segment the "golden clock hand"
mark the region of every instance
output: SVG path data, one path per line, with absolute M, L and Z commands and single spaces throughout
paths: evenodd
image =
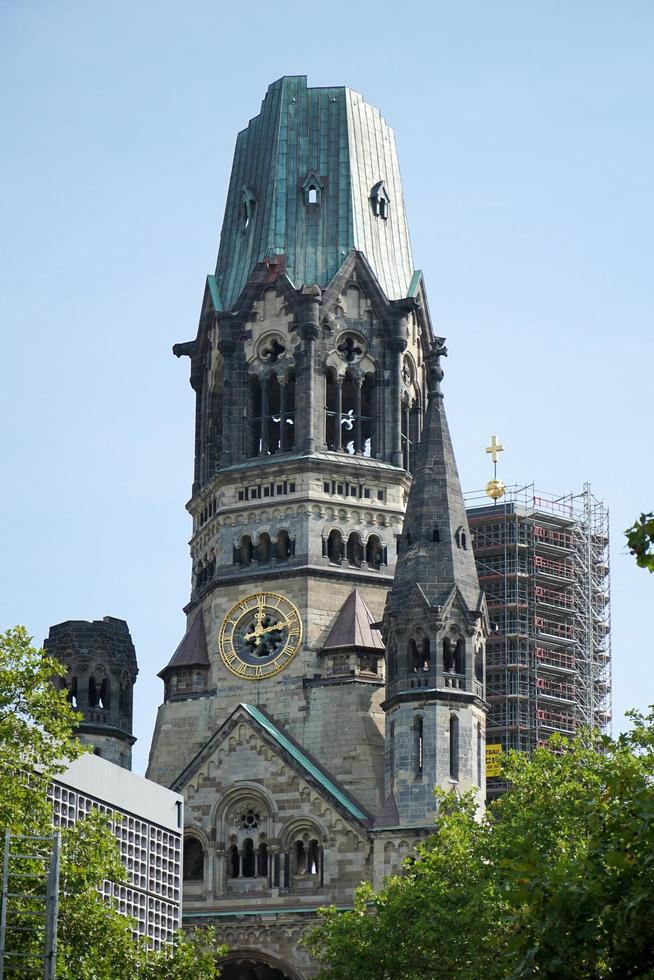
M 278 622 L 267 627 L 257 626 L 253 632 L 245 634 L 245 640 L 248 640 L 261 637 L 265 633 L 272 631 L 279 631 L 289 624 L 286 622 Z

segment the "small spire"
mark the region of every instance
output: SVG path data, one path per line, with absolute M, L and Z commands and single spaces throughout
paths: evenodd
M 480 592 L 465 507 L 444 407 L 444 401 L 440 386 L 444 373 L 439 360 L 448 353 L 443 338 L 436 338 L 426 359 L 429 394 L 429 399 L 408 501 L 393 587 L 389 596 L 389 609 L 399 612 L 414 589 L 418 586 L 431 606 L 443 605 L 453 588 L 457 587 L 471 611 L 479 608 Z

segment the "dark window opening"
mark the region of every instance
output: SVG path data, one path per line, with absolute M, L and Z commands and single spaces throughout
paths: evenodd
M 197 839 L 193 837 L 189 837 L 184 840 L 183 865 L 183 877 L 184 881 L 202 881 L 204 876 L 204 851 L 201 842 Z
M 94 676 L 89 677 L 89 687 L 88 696 L 89 706 L 98 708 L 108 710 L 110 706 L 110 690 L 108 678 L 104 678 L 101 682 L 97 682 Z
M 326 391 L 326 443 L 328 450 L 343 451 L 353 455 L 371 456 L 374 426 L 373 409 L 375 384 L 373 375 L 366 375 L 362 382 L 349 376 L 336 380 L 331 373 L 327 378 Z
M 449 754 L 450 764 L 450 778 L 453 780 L 459 780 L 459 719 L 454 715 L 450 715 L 450 750 Z
M 240 873 L 240 859 L 237 845 L 233 844 L 228 848 L 227 855 L 227 876 L 230 878 L 238 878 Z
M 249 565 L 252 563 L 254 551 L 252 541 L 249 535 L 245 535 L 241 540 L 240 546 L 234 549 L 233 563 L 243 566 Z
M 454 655 L 454 669 L 457 674 L 465 674 L 465 639 L 462 637 L 457 640 Z
M 430 665 L 430 645 L 428 637 L 419 637 L 409 641 L 409 669 L 415 673 L 422 671 L 425 672 L 429 671 Z
M 386 550 L 382 545 L 381 540 L 375 535 L 371 535 L 368 540 L 366 546 L 366 561 L 369 567 L 375 570 L 379 570 L 382 564 L 386 564 Z
M 264 564 L 270 562 L 271 556 L 271 542 L 270 537 L 266 532 L 260 534 L 257 547 L 257 558 L 258 562 Z
M 255 857 L 253 840 L 250 838 L 245 838 L 243 845 L 242 856 L 242 877 L 255 877 Z
M 341 532 L 335 529 L 330 532 L 327 543 L 327 552 L 330 563 L 340 564 L 344 556 L 344 544 Z
M 413 730 L 414 736 L 414 773 L 417 779 L 423 775 L 424 755 L 423 719 L 423 717 L 417 716 L 414 720 Z
M 476 680 L 481 684 L 483 684 L 484 676 L 483 649 L 481 648 L 475 652 L 474 663 L 474 671 Z
M 432 532 L 432 542 L 436 543 L 440 542 L 440 533 L 439 529 L 435 527 Z
M 454 658 L 451 641 L 447 637 L 443 639 L 443 669 L 445 673 L 450 673 L 454 671 Z
M 251 456 L 268 455 L 287 452 L 293 449 L 295 442 L 295 380 L 292 371 L 287 378 L 278 379 L 276 375 L 260 377 L 250 376 L 250 411 L 252 439 L 249 451 Z
M 363 559 L 363 547 L 360 535 L 356 532 L 352 532 L 348 537 L 347 544 L 347 559 L 349 564 L 356 567 L 360 567 Z
M 293 555 L 293 550 L 294 542 L 292 542 L 287 531 L 285 530 L 278 531 L 276 546 L 276 555 L 278 562 L 284 562 L 289 560 Z
M 259 846 L 257 856 L 257 875 L 260 877 L 266 877 L 268 873 L 268 859 L 267 846 L 265 842 L 261 842 Z

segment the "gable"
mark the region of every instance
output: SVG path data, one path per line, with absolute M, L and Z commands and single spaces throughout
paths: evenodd
M 337 812 L 350 823 L 368 827 L 372 818 L 334 778 L 290 736 L 282 731 L 262 709 L 242 703 L 210 739 L 172 785 L 179 792 L 183 791 L 188 803 L 192 804 L 196 797 L 204 795 L 205 788 L 210 784 L 210 796 L 215 799 L 226 794 L 238 784 L 255 786 L 272 800 L 279 796 L 287 796 L 312 801 L 316 810 L 323 811 L 327 809 Z

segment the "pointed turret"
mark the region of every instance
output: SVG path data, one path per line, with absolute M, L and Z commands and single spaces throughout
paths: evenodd
M 471 612 L 479 609 L 481 597 L 464 502 L 445 412 L 440 384 L 444 374 L 439 358 L 448 354 L 442 338 L 436 338 L 426 361 L 429 400 L 420 442 L 412 485 L 408 500 L 393 588 L 389 596 L 389 609 L 394 612 L 402 609 L 418 584 L 430 606 L 443 606 L 456 587 Z
M 485 735 L 484 665 L 485 638 L 488 628 L 484 597 L 480 591 L 462 494 L 440 389 L 443 373 L 439 359 L 447 353 L 442 338 L 436 338 L 426 359 L 429 399 L 400 545 L 394 580 L 385 609 L 382 632 L 387 647 L 386 700 L 386 797 L 395 800 L 401 825 L 427 826 L 435 816 L 434 786 L 465 791 L 477 787 L 480 805 L 485 797 L 484 757 Z

